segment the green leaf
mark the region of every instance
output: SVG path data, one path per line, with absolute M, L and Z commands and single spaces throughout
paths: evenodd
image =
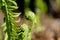
M 14 10 L 19 8 L 16 6 L 8 6 L 9 9 L 13 9 Z
M 13 17 L 18 17 L 21 13 L 15 13 L 14 12 Z
M 8 35 L 9 34 L 5 33 L 5 39 L 3 40 L 7 40 L 8 39 Z

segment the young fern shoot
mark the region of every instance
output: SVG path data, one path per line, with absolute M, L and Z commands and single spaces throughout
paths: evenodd
M 28 40 L 28 26 L 26 24 L 22 24 L 18 30 L 17 31 L 17 39 L 15 40 Z
M 16 30 L 16 26 L 14 18 L 14 14 L 16 18 L 17 13 L 16 15 L 13 11 L 14 10 L 18 8 L 16 2 L 13 0 L 0 0 L 1 8 L 2 12 L 3 10 L 4 15 L 4 19 L 5 23 L 4 24 L 6 25 L 3 25 L 5 29 L 6 30 L 4 30 L 6 35 L 5 36 L 5 40 L 16 40 L 16 35 L 17 37 L 16 33 L 17 35 Z
M 28 40 L 31 40 L 32 36 L 32 32 L 34 27 L 35 22 L 36 24 L 36 19 L 35 14 L 31 11 L 27 11 L 26 13 L 25 11 L 25 16 L 28 20 L 29 18 L 29 20 L 32 24 L 30 26 L 28 36 Z

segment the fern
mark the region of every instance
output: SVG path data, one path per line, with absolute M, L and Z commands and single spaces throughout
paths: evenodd
M 26 24 L 22 24 L 19 29 L 16 28 L 17 24 L 16 23 L 17 21 L 14 20 L 15 17 L 18 17 L 20 15 L 20 13 L 14 13 L 13 11 L 18 8 L 16 2 L 14 0 L 0 0 L 0 4 L 2 5 L 0 7 L 4 14 L 4 21 L 5 23 L 2 25 L 4 29 L 4 32 L 5 32 L 5 40 L 31 40 L 31 37 L 32 37 L 32 31 L 34 27 L 34 25 L 36 21 L 36 17 L 35 17 L 35 14 L 33 12 L 29 10 L 29 8 L 27 8 L 28 6 L 26 6 L 27 5 L 27 3 L 29 3 L 29 1 L 25 0 L 26 2 L 28 2 L 26 3 L 25 6 L 27 7 L 25 8 L 25 18 L 29 19 L 30 22 L 31 22 L 31 25 L 29 29 L 28 26 Z M 26 9 L 28 9 L 27 11 Z M 29 4 L 28 4 L 29 5 Z
M 4 32 L 5 30 L 6 35 L 5 36 L 5 40 L 15 40 L 17 35 L 15 34 L 17 34 L 16 31 L 16 26 L 14 18 L 14 14 L 16 18 L 17 13 L 16 15 L 13 11 L 14 10 L 18 8 L 16 2 L 13 0 L 0 0 L 1 7 L 0 5 L 2 12 L 3 10 L 4 16 L 5 21 L 4 19 L 5 23 L 5 25 L 3 25 L 5 29 Z
M 34 27 L 35 22 L 36 24 L 36 19 L 35 15 L 32 11 L 28 11 L 26 12 L 25 10 L 25 18 L 27 18 L 31 23 L 29 28 L 28 39 L 29 40 L 31 40 L 32 36 L 32 32 Z
M 15 40 L 28 40 L 28 26 L 26 24 L 22 24 L 18 30 L 17 31 L 17 39 Z

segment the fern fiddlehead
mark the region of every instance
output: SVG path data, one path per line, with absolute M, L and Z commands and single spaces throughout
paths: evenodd
M 25 11 L 24 9 L 25 14 L 25 18 L 27 18 L 31 23 L 29 29 L 28 36 L 28 40 L 31 40 L 32 36 L 32 32 L 34 27 L 35 21 L 36 23 L 36 18 L 34 13 L 30 10 L 29 6 L 30 2 L 30 0 L 25 0 Z
M 29 18 L 30 23 L 31 22 L 28 35 L 28 40 L 31 40 L 32 36 L 32 32 L 34 27 L 35 21 L 36 23 L 36 18 L 34 13 L 31 11 L 27 11 L 26 13 L 25 11 L 25 16 L 28 20 Z

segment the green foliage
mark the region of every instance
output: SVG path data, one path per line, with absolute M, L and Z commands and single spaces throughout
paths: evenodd
M 16 40 L 28 40 L 28 26 L 26 24 L 22 24 L 18 30 L 17 31 L 17 35 L 18 35 Z
M 25 14 L 26 18 L 28 18 L 32 23 L 30 28 L 28 30 L 28 26 L 26 24 L 22 24 L 18 30 L 16 27 L 17 26 L 14 19 L 14 18 L 20 15 L 21 14 L 15 13 L 12 11 L 18 8 L 16 2 L 13 0 L 1 0 L 1 5 L 2 3 L 1 8 L 2 12 L 3 10 L 4 15 L 4 19 L 5 23 L 2 25 L 5 33 L 5 40 L 31 40 L 32 35 L 32 31 L 35 20 L 34 22 L 35 18 L 35 16 L 33 12 L 29 11 Z M 28 13 L 30 14 L 27 14 Z
M 1 10 L 2 10 L 4 14 L 4 19 L 5 17 L 4 21 L 6 22 L 2 25 L 4 27 L 5 35 L 5 40 L 15 40 L 17 35 L 15 34 L 17 34 L 16 31 L 16 26 L 15 22 L 14 17 L 16 17 L 16 15 L 20 15 L 15 13 L 12 11 L 18 8 L 16 2 L 13 0 L 1 0 L 0 5 L 1 3 Z
M 28 40 L 31 40 L 32 36 L 32 32 L 34 27 L 35 21 L 36 23 L 36 18 L 34 13 L 33 12 L 28 10 L 27 13 L 25 10 L 25 18 L 31 22 L 29 29 L 28 38 Z
M 24 4 L 25 8 L 28 8 L 30 3 L 30 0 L 24 0 Z
M 35 27 L 37 32 L 41 32 L 41 24 L 40 20 L 41 22 L 40 17 L 40 12 L 37 12 L 36 15 L 36 21 L 35 25 L 36 23 Z
M 40 9 L 40 11 L 45 12 L 47 11 L 47 7 L 45 3 L 44 4 L 43 0 L 35 0 L 35 4 L 37 9 Z
M 56 4 L 59 8 L 60 6 L 60 0 L 56 0 Z
M 2 33 L 0 29 L 0 40 L 2 40 Z
M 15 13 L 15 12 L 13 12 L 16 9 L 18 8 L 16 3 L 15 0 L 0 0 L 0 7 L 4 14 L 4 21 L 5 23 L 2 25 L 4 30 L 3 31 L 5 32 L 5 40 L 31 40 L 32 37 L 32 30 L 33 30 L 34 26 L 37 21 L 36 18 L 39 19 L 38 16 L 34 14 L 29 8 L 29 3 L 30 3 L 30 0 L 25 0 L 25 9 L 24 12 L 25 12 L 25 14 L 24 17 L 32 23 L 30 25 L 28 29 L 28 26 L 26 24 L 21 24 L 21 26 L 19 26 L 19 29 L 17 29 L 17 25 L 16 22 L 19 22 L 20 20 L 16 21 L 14 20 L 15 17 L 18 17 L 21 13 Z M 40 8 L 40 6 L 37 5 L 38 8 Z M 39 2 L 37 4 L 39 4 Z M 43 5 L 41 7 L 43 7 Z M 41 3 L 43 3 L 41 2 Z M 43 10 L 43 8 L 42 9 Z M 39 20 L 38 21 L 39 22 Z M 37 16 L 37 17 L 36 16 Z
M 33 21 L 31 22 L 35 21 L 36 17 L 35 19 L 35 15 L 32 11 L 28 11 L 26 12 L 25 10 L 25 17 L 31 21 Z

